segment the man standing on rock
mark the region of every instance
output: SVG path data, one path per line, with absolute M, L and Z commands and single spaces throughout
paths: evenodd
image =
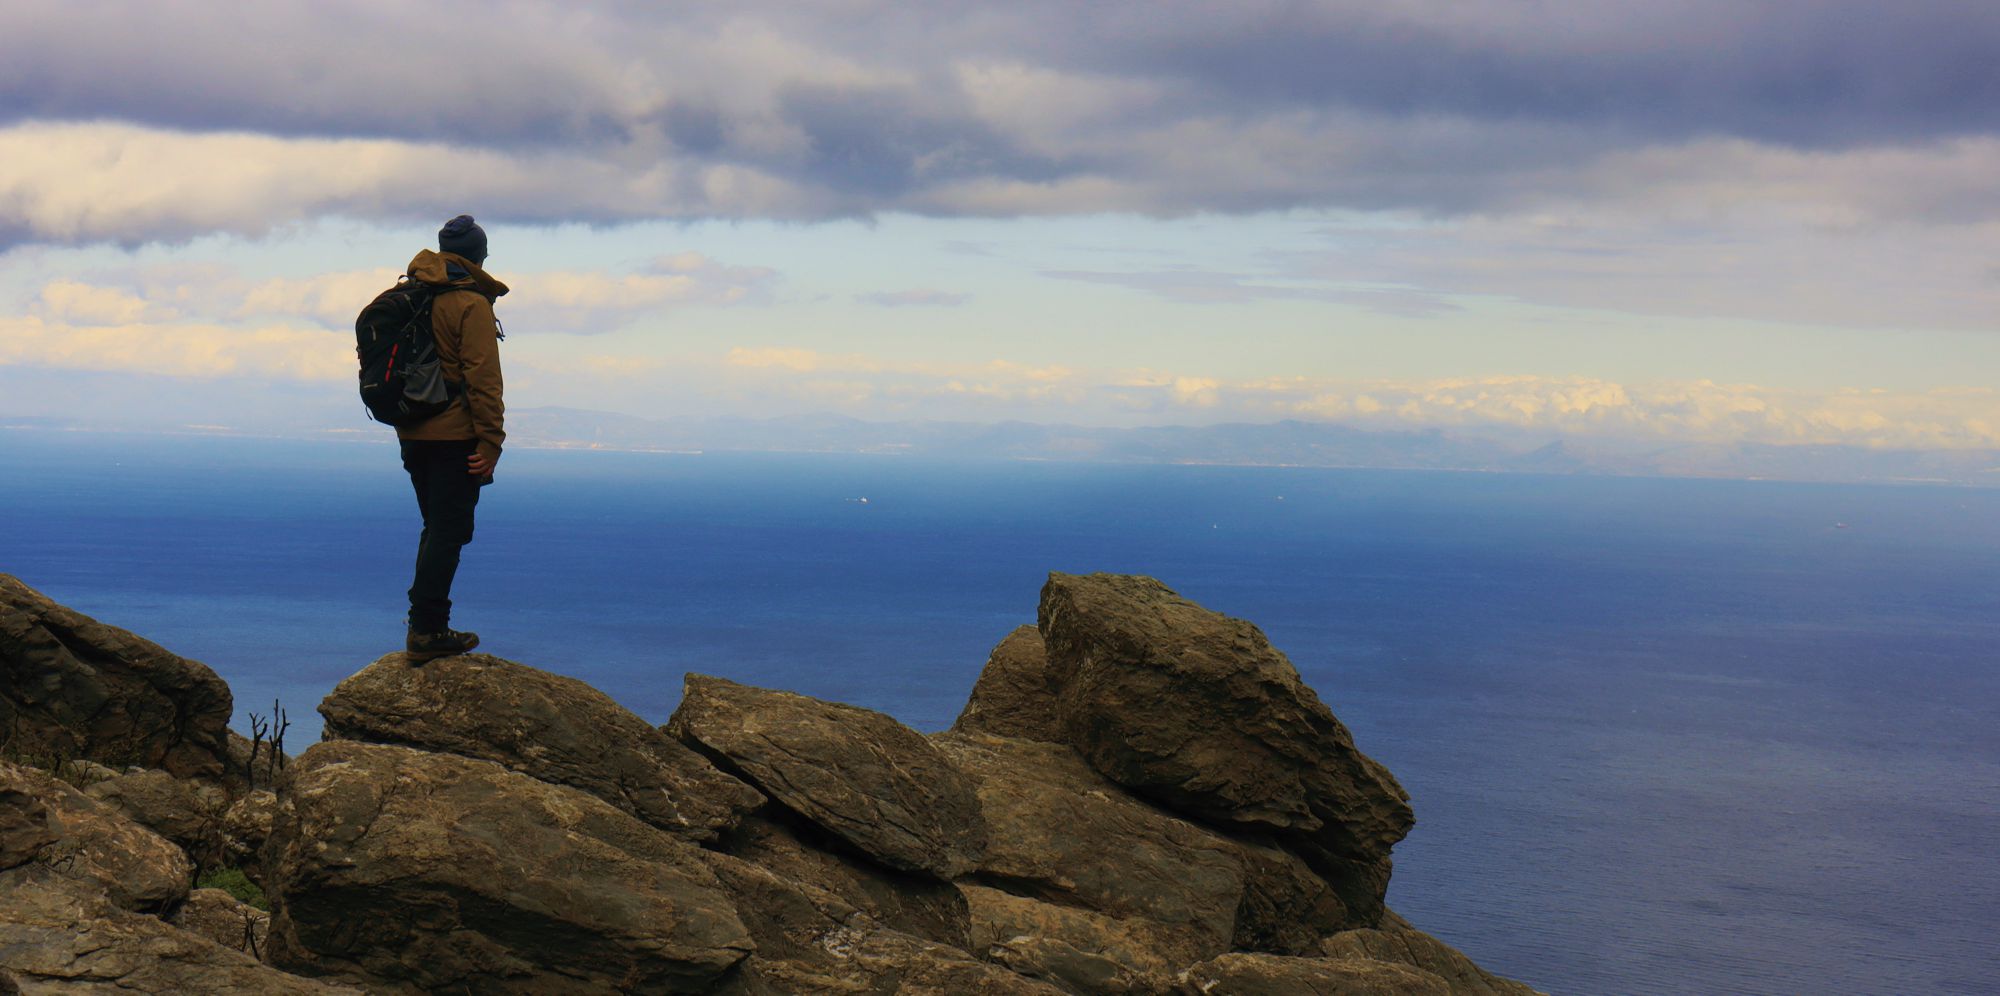
M 497 343 L 502 337 L 492 303 L 509 289 L 480 268 L 487 257 L 487 235 L 470 215 L 461 215 L 448 221 L 438 233 L 438 251 L 421 250 L 406 269 L 411 279 L 437 288 L 432 307 L 432 328 L 444 378 L 453 385 L 455 397 L 444 411 L 422 423 L 398 428 L 403 465 L 411 477 L 423 523 L 410 599 L 406 649 L 414 660 L 423 661 L 467 651 L 479 645 L 477 634 L 450 629 L 450 592 L 464 546 L 473 538 L 475 509 L 482 485 L 491 484 L 505 436 L 502 374 Z

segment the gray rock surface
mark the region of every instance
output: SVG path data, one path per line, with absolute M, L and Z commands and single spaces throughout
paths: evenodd
M 1438 939 L 1418 930 L 1393 911 L 1388 911 L 1379 929 L 1360 929 L 1340 932 L 1322 940 L 1319 953 L 1328 958 L 1363 958 L 1408 965 L 1428 972 L 1444 980 L 1454 996 L 1539 996 L 1538 992 L 1528 985 L 1486 972 L 1466 956 Z
M 100 896 L 75 891 L 67 885 L 0 886 L 0 974 L 8 975 L 23 996 L 65 996 L 88 993 L 212 994 L 218 996 L 362 996 L 360 990 L 292 976 L 248 956 L 150 916 L 122 911 Z
M 12 576 L 0 574 L 0 746 L 88 758 L 120 768 L 130 765 L 163 769 L 179 777 L 217 777 L 224 769 L 226 726 L 233 710 L 230 690 L 205 664 L 177 656 L 147 640 L 57 604 Z
M 1407 965 L 1361 959 L 1337 959 L 1286 957 L 1264 954 L 1229 953 L 1188 969 L 1181 977 L 1181 991 L 1189 996 L 1450 996 L 1450 989 L 1441 978 Z
M 881 713 L 785 692 L 760 689 L 717 678 L 689 674 L 682 702 L 666 729 L 748 781 L 783 806 L 869 856 L 893 868 L 951 879 L 975 868 L 984 852 L 985 832 L 970 782 L 921 735 Z
M 1413 825 L 1407 794 L 1385 768 L 1357 750 L 1350 734 L 1255 625 L 1202 608 L 1149 577 L 1099 574 L 1078 576 L 1055 573 L 1043 590 L 1037 621 L 1046 645 L 1062 737 L 1105 777 L 1171 809 L 1220 824 L 1271 831 L 1304 856 L 1336 888 L 1356 926 L 1378 919 L 1390 869 L 1390 849 Z
M 697 847 L 578 790 L 539 781 L 490 761 L 351 741 L 327 741 L 307 750 L 295 763 L 289 810 L 271 838 L 274 914 L 269 957 L 273 963 L 302 973 L 341 978 L 384 993 L 455 991 L 537 994 L 698 990 L 717 981 L 753 949 L 750 937 Z
M 320 706 L 327 738 L 402 745 L 490 760 L 543 781 L 570 786 L 589 793 L 653 825 L 695 840 L 710 840 L 763 801 L 763 797 L 582 681 L 484 654 L 447 657 L 414 667 L 404 653 L 387 655 L 339 684 Z
M 117 908 L 145 912 L 168 911 L 183 900 L 191 888 L 194 866 L 178 847 L 118 812 L 39 770 L 0 761 L 0 890 L 34 884 L 72 883 L 82 892 L 104 896 Z
M 952 728 L 956 731 L 984 733 L 1012 738 L 1051 742 L 1064 742 L 1057 720 L 1057 690 L 1051 678 L 1043 638 L 1034 626 L 1022 626 L 1009 633 L 992 652 L 975 685 L 966 706 Z

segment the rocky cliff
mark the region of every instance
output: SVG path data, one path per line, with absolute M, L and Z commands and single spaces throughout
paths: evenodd
M 871 710 L 691 674 L 672 720 L 656 728 L 585 683 L 480 653 L 417 664 L 391 653 L 342 682 L 321 705 L 325 738 L 296 758 L 261 756 L 227 730 L 229 691 L 207 667 L 56 605 L 16 580 L 0 575 L 0 993 L 116 989 L 141 992 L 1131 994 L 1528 994 L 1532 989 L 1490 974 L 1384 907 L 1392 847 L 1413 825 L 1408 798 L 1254 625 L 1200 608 L 1148 577 L 1051 575 L 1036 620 L 1000 641 L 952 730 L 926 736 Z M 264 891 L 269 912 L 192 880 L 238 868 Z

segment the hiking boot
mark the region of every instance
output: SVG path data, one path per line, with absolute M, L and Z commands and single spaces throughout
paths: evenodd
M 464 653 L 478 646 L 479 638 L 476 633 L 447 630 L 422 634 L 411 630 L 406 637 L 406 651 L 413 662 L 421 662 Z

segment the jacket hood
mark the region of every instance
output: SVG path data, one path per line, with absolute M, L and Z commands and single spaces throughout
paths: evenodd
M 411 261 L 406 272 L 413 279 L 430 285 L 460 287 L 476 290 L 490 299 L 505 295 L 509 289 L 504 283 L 493 277 L 466 258 L 456 254 L 425 249 L 419 252 Z M 454 277 L 448 270 L 455 266 L 463 275 Z

